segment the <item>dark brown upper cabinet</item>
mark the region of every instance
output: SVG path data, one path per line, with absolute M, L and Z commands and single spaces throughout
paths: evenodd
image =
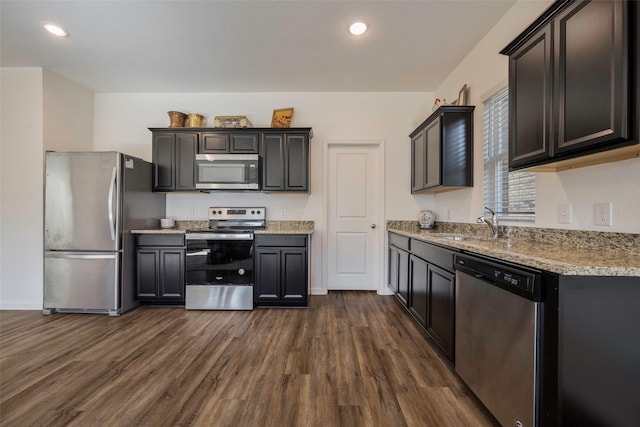
M 259 143 L 260 139 L 258 133 L 245 132 L 239 133 L 232 133 L 221 131 L 223 132 L 203 132 L 200 137 L 199 149 L 198 152 L 204 154 L 229 153 L 236 153 L 257 154 L 259 151 Z
M 446 191 L 473 186 L 473 116 L 474 106 L 441 106 L 410 134 L 411 142 L 411 193 L 432 193 Z
M 193 132 L 178 133 L 174 132 L 154 132 L 152 142 L 153 182 L 153 190 L 162 192 L 169 191 L 195 191 L 195 155 L 197 151 L 198 139 L 198 134 Z
M 309 192 L 309 141 L 311 136 L 310 131 L 298 132 L 280 132 L 275 131 L 264 133 L 262 137 L 262 148 L 261 152 L 262 162 L 262 191 L 276 191 Z
M 259 154 L 262 181 L 261 188 L 263 192 L 287 192 L 308 193 L 310 189 L 309 163 L 310 159 L 309 146 L 313 133 L 312 128 L 149 128 L 153 136 L 153 145 L 152 152 L 154 171 L 154 191 L 200 191 L 195 188 L 196 168 L 195 155 L 199 153 L 206 154 L 226 153 L 245 154 Z
M 499 53 L 509 55 L 509 95 L 510 99 L 509 170 L 531 168 L 535 171 L 555 171 L 639 156 L 637 112 L 638 94 L 637 58 L 638 54 L 637 3 L 624 1 L 571 1 L 562 0 L 554 3 L 517 38 Z

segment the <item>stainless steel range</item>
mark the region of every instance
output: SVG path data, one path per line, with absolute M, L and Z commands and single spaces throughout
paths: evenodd
M 209 212 L 209 226 L 205 229 L 188 230 L 186 234 L 187 250 L 185 304 L 185 309 L 204 310 L 252 310 L 254 305 L 253 292 L 253 250 L 254 230 L 265 227 L 266 211 L 265 207 L 243 207 L 239 208 L 223 207 L 210 207 Z

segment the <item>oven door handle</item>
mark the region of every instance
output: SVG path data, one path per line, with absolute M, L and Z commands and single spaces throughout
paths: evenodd
M 200 251 L 195 252 L 191 252 L 186 254 L 187 257 L 194 256 L 210 255 L 211 251 L 210 249 L 205 249 Z
M 243 240 L 253 240 L 253 233 L 186 233 L 186 240 Z

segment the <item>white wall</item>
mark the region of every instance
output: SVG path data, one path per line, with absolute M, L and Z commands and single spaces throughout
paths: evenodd
M 625 161 L 594 166 L 556 173 L 536 173 L 536 226 L 540 227 L 640 233 L 640 158 Z M 453 100 L 464 83 L 469 84 L 468 105 L 476 105 L 474 129 L 474 180 L 476 184 L 473 188 L 436 195 L 436 212 L 438 219 L 472 222 L 482 213 L 483 205 L 482 117 L 483 113 L 481 97 L 500 84 L 506 84 L 508 77 L 508 58 L 497 53 L 510 42 L 550 4 L 551 0 L 539 1 L 524 0 L 515 4 L 502 19 L 478 44 L 435 91 L 435 97 Z M 594 226 L 594 202 L 613 202 L 613 226 Z M 557 219 L 557 208 L 559 203 L 572 203 L 573 219 L 571 224 L 560 224 Z
M 0 73 L 1 121 L 0 170 L 0 309 L 42 309 L 43 260 L 42 255 L 43 193 L 42 189 L 43 177 L 43 107 L 42 68 L 1 68 Z
M 45 150 L 60 151 L 91 151 L 93 134 L 93 92 L 60 75 L 44 68 L 43 70 L 44 144 Z
M 92 150 L 93 108 L 93 93 L 61 76 L 40 68 L 1 68 L 1 122 L 0 218 L 0 309 L 41 309 L 43 300 L 43 206 L 44 150 Z
M 147 127 L 166 127 L 169 123 L 167 111 L 197 112 L 207 116 L 207 125 L 211 126 L 213 117 L 217 115 L 246 115 L 255 127 L 269 127 L 273 109 L 294 106 L 293 127 L 313 127 L 314 137 L 311 142 L 310 155 L 311 194 L 255 194 L 251 193 L 171 194 L 167 195 L 167 215 L 179 219 L 207 219 L 207 207 L 215 205 L 266 206 L 268 219 L 314 220 L 316 225 L 312 248 L 312 287 L 317 293 L 321 282 L 321 247 L 323 235 L 323 144 L 328 140 L 369 139 L 386 141 L 385 219 L 416 219 L 420 209 L 433 209 L 433 196 L 411 196 L 410 191 L 410 147 L 407 135 L 430 114 L 434 94 L 427 93 L 216 93 L 188 94 L 96 94 L 94 108 L 95 113 L 94 144 L 96 150 L 116 149 L 151 161 L 151 135 Z

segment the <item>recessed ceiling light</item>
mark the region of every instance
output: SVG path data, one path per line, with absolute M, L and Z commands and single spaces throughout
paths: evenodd
M 43 28 L 50 33 L 56 36 L 61 37 L 67 37 L 71 34 L 67 31 L 63 28 L 57 25 L 50 23 L 43 23 Z
M 354 35 L 361 35 L 366 32 L 367 28 L 367 25 L 363 22 L 357 21 L 359 22 L 354 22 L 349 28 L 349 32 Z

